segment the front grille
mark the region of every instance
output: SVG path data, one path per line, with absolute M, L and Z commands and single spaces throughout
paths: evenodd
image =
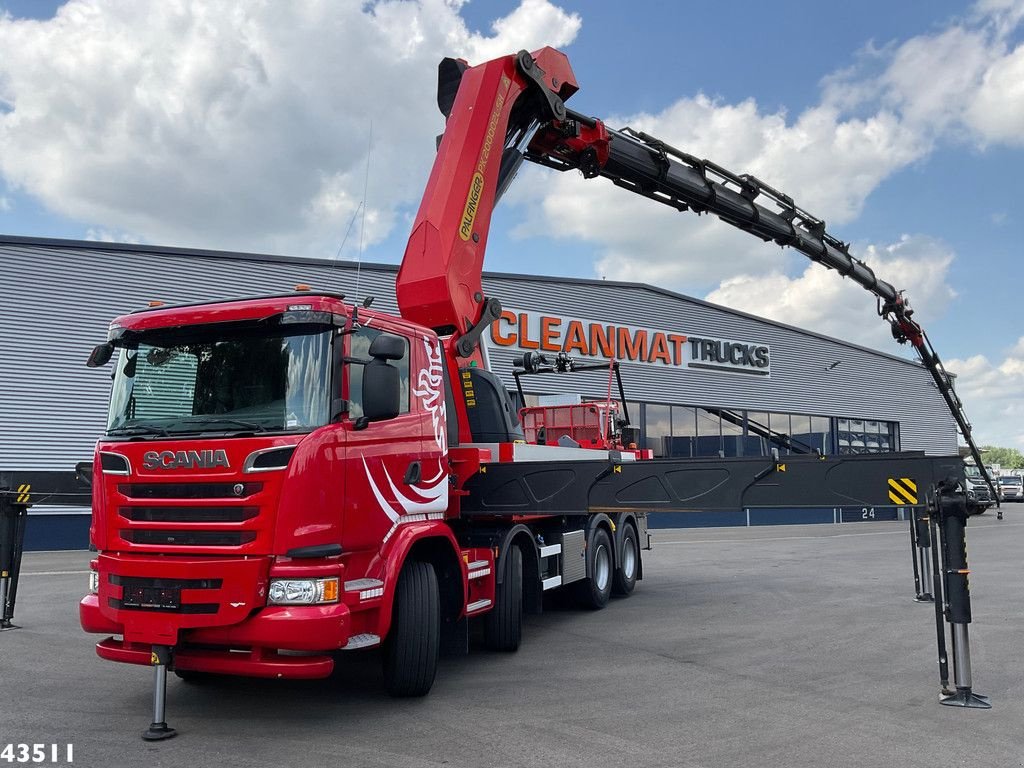
M 223 547 L 240 546 L 254 541 L 257 533 L 250 531 L 202 531 L 180 530 L 121 530 L 120 535 L 123 540 L 136 544 L 176 546 L 219 546 Z
M 210 499 L 243 498 L 259 492 L 263 489 L 263 482 L 227 483 L 122 483 L 118 485 L 118 492 L 128 498 L 141 499 Z
M 191 522 L 203 523 L 226 522 L 243 522 L 258 516 L 259 507 L 222 506 L 212 507 L 154 507 L 132 506 L 119 508 L 119 515 L 128 520 L 139 522 L 172 522 L 176 523 Z

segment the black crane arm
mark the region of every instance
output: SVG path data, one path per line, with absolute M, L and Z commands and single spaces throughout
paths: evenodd
M 586 178 L 605 177 L 616 185 L 683 212 L 712 213 L 728 223 L 763 240 L 794 248 L 812 260 L 853 280 L 877 297 L 879 315 L 889 323 L 896 342 L 912 344 L 942 395 L 997 503 L 999 496 L 972 435 L 972 428 L 950 377 L 922 327 L 913 318 L 914 312 L 903 292 L 877 276 L 870 266 L 850 254 L 848 244 L 826 232 L 826 223 L 795 204 L 792 198 L 751 175 L 734 173 L 710 161 L 692 156 L 650 135 L 628 128 L 617 130 L 607 128 L 602 121 L 567 109 L 565 119 L 540 125 L 525 148 L 525 159 L 560 171 L 579 170 Z

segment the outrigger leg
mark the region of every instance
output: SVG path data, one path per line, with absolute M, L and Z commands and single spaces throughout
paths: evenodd
M 932 602 L 934 598 L 933 571 L 931 560 L 932 540 L 929 528 L 929 514 L 924 510 L 916 507 L 911 510 L 910 530 L 911 536 L 912 558 L 915 586 L 915 602 Z
M 167 668 L 171 661 L 171 647 L 163 645 L 153 645 L 151 659 L 154 671 L 153 720 L 148 729 L 142 734 L 142 738 L 147 741 L 155 741 L 169 739 L 177 735 L 176 730 L 169 727 L 165 721 L 167 674 Z
M 944 598 L 941 602 L 936 594 L 937 626 L 939 630 L 940 668 L 945 654 L 945 639 L 942 630 L 942 616 L 938 613 L 940 604 L 945 604 L 944 618 L 951 624 L 955 691 L 948 691 L 948 672 L 943 671 L 943 690 L 940 696 L 940 704 L 968 708 L 992 708 L 987 696 L 973 693 L 968 626 L 972 619 L 969 587 L 965 532 L 969 514 L 964 493 L 958 489 L 955 480 L 939 482 L 932 500 L 931 514 L 933 531 L 938 530 L 938 541 L 942 562 L 941 586 Z

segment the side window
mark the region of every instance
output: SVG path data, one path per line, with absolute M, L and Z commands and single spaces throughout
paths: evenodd
M 364 364 L 359 362 L 349 362 L 347 366 L 349 413 L 350 419 L 355 419 L 363 415 L 362 400 L 362 376 Z M 381 335 L 382 331 L 372 328 L 362 327 L 349 336 L 349 357 L 355 360 L 370 360 L 369 349 L 374 339 Z M 407 413 L 410 409 L 409 379 L 410 361 L 408 338 L 397 336 L 404 341 L 404 354 L 401 359 L 388 362 L 398 369 L 401 383 L 400 413 Z

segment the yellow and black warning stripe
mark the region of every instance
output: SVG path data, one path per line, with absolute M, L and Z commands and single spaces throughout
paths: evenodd
M 888 480 L 888 494 L 889 498 L 894 504 L 903 505 L 916 505 L 919 503 L 918 498 L 918 490 L 916 481 L 910 478 L 894 478 L 890 477 Z
M 18 504 L 23 504 L 29 502 L 31 495 L 31 484 L 22 484 L 18 486 L 16 499 Z

